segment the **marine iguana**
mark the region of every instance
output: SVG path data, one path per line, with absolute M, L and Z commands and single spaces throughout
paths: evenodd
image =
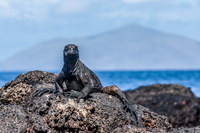
M 81 98 L 85 99 L 90 93 L 99 92 L 117 96 L 125 106 L 126 111 L 130 111 L 131 115 L 134 115 L 136 119 L 138 122 L 138 118 L 136 113 L 132 106 L 121 89 L 120 89 L 115 85 L 104 87 L 102 85 L 99 79 L 93 71 L 91 70 L 80 61 L 79 57 L 79 53 L 78 46 L 77 46 L 73 44 L 69 44 L 67 45 L 66 45 L 63 51 L 64 64 L 61 71 L 55 81 L 56 93 L 60 95 L 62 94 L 65 96 L 73 97 L 77 98 L 78 103 Z M 40 96 L 45 93 L 52 91 L 52 90 L 45 89 L 43 90 L 38 92 L 37 91 L 35 95 L 40 95 Z M 62 87 L 64 82 L 65 82 L 66 86 L 66 88 Z

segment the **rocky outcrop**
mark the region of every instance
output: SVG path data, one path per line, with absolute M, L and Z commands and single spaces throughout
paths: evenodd
M 186 88 L 180 85 L 174 84 L 162 84 L 164 85 L 159 84 L 155 84 L 155 85 L 146 86 L 142 86 L 137 89 L 133 90 L 126 91 L 125 93 L 132 104 L 139 104 L 144 106 L 148 108 L 152 111 L 164 116 L 168 117 L 169 121 L 172 125 L 174 127 L 192 127 L 199 126 L 200 124 L 200 101 L 197 97 L 196 99 L 195 95 L 191 92 L 190 88 Z
M 55 81 L 55 77 L 56 79 L 57 74 L 45 72 L 37 71 L 32 71 L 25 74 L 24 73 L 17 76 L 14 81 L 9 82 L 4 85 L 0 90 L 1 91 L 0 96 L 0 102 L 3 104 L 24 104 L 26 99 L 28 96 L 33 90 L 33 88 L 37 88 L 35 86 L 42 84 L 53 84 Z
M 0 108 L 0 119 L 3 121 L 0 125 L 0 130 L 3 132 L 26 132 L 30 133 L 45 132 L 49 133 L 51 132 L 56 133 L 61 132 L 164 132 L 173 131 L 171 124 L 169 124 L 166 117 L 150 111 L 149 109 L 139 105 L 133 105 L 136 112 L 139 117 L 138 124 L 135 120 L 135 116 L 124 110 L 124 106 L 118 98 L 114 96 L 106 94 L 100 93 L 93 93 L 85 100 L 81 99 L 79 103 L 77 103 L 76 98 L 71 98 L 65 97 L 61 95 L 60 97 L 52 93 L 48 94 L 45 94 L 40 97 L 32 95 L 39 90 L 46 88 L 55 89 L 54 84 L 55 79 L 57 75 L 52 73 L 45 72 L 39 71 L 33 71 L 26 74 L 22 74 L 18 76 L 15 80 L 8 83 L 0 89 L 0 99 L 1 103 Z

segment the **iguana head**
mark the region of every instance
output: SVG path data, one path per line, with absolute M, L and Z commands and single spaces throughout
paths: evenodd
M 74 44 L 69 44 L 67 45 L 66 45 L 63 52 L 64 58 L 77 58 L 78 60 L 79 56 L 79 53 L 78 46 L 77 46 Z

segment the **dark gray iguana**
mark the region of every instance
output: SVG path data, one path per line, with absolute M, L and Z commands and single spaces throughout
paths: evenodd
M 85 99 L 90 93 L 97 92 L 105 93 L 118 96 L 118 97 L 125 106 L 125 109 L 130 112 L 132 116 L 133 114 L 138 122 L 138 118 L 135 111 L 123 92 L 116 86 L 115 85 L 106 87 L 103 87 L 99 79 L 95 74 L 93 71 L 92 71 L 79 60 L 79 53 L 78 48 L 75 44 L 70 44 L 65 46 L 63 53 L 64 59 L 64 64 L 62 69 L 56 80 L 55 84 L 57 93 L 62 94 L 62 92 L 65 96 L 76 97 L 78 103 L 81 98 Z M 36 93 L 40 95 L 41 95 L 51 90 L 43 90 L 39 92 Z M 63 88 L 63 84 L 65 82 L 67 88 Z

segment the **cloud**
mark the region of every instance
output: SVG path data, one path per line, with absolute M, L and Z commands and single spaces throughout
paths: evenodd
M 17 11 L 13 9 L 11 4 L 9 0 L 5 1 L 7 0 L 0 0 L 0 18 L 3 18 L 1 17 L 6 18 L 13 18 L 18 16 L 18 11 Z
M 123 0 L 123 2 L 128 3 L 138 3 L 143 2 L 154 1 L 152 0 Z
M 8 6 L 8 2 L 4 0 L 0 0 L 0 7 L 4 7 L 4 8 Z
M 32 19 L 37 21 L 38 20 L 42 20 L 51 16 L 52 14 L 56 15 L 57 14 L 64 14 L 66 15 L 71 14 L 75 14 L 80 13 L 87 9 L 88 3 L 82 0 L 31 0 L 27 1 L 21 0 L 0 0 L 0 18 L 5 18 L 24 19 Z
M 72 14 L 81 13 L 81 12 L 86 10 L 88 6 L 88 3 L 84 2 L 85 1 L 75 0 L 68 0 L 68 1 L 60 3 L 59 4 L 56 8 L 57 8 L 56 12 L 62 14 Z

